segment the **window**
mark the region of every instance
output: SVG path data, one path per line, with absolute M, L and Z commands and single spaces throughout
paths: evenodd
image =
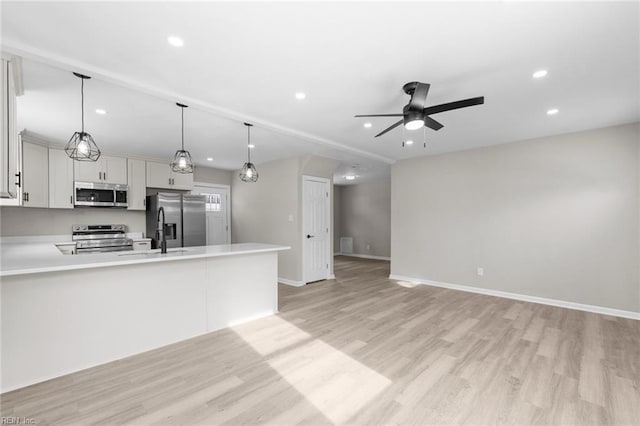
M 206 199 L 206 211 L 212 211 L 217 212 L 221 211 L 221 194 L 212 193 L 214 194 L 206 193 L 205 193 L 201 195 L 205 195 Z

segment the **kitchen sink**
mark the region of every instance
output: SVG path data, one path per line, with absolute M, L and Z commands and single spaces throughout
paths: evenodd
M 145 256 L 161 254 L 159 249 L 157 249 L 152 251 L 130 252 L 120 254 L 117 256 Z M 167 254 L 174 253 L 187 252 L 190 250 L 186 249 L 167 249 Z

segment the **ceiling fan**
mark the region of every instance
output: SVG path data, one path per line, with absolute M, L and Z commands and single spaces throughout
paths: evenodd
M 409 82 L 403 86 L 403 90 L 406 94 L 411 96 L 410 102 L 403 107 L 403 112 L 399 114 L 383 114 L 357 115 L 354 117 L 403 117 L 402 119 L 387 128 L 374 137 L 378 137 L 403 124 L 407 130 L 415 130 L 425 126 L 436 131 L 444 127 L 441 123 L 430 117 L 430 115 L 471 106 L 484 104 L 484 97 L 477 97 L 433 106 L 425 107 L 426 100 L 430 85 L 425 83 L 417 82 Z

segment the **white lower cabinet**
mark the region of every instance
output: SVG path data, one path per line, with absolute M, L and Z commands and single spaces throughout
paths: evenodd
M 57 208 L 70 209 L 74 207 L 73 198 L 74 187 L 73 160 L 69 158 L 63 149 L 49 148 L 49 208 Z
M 146 239 L 142 240 L 134 240 L 133 243 L 133 250 L 151 250 L 151 239 Z
M 34 207 L 45 208 L 49 207 L 48 197 L 49 193 L 48 181 L 49 181 L 48 171 L 49 163 L 48 157 L 49 149 L 45 146 L 31 143 L 23 141 L 22 145 L 23 195 L 23 207 Z

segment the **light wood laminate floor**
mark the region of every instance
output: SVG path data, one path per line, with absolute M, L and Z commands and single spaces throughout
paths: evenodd
M 1 395 L 2 416 L 28 417 L 41 424 L 293 424 L 487 424 L 640 425 L 640 321 L 624 319 L 426 286 L 417 286 L 388 279 L 389 262 L 337 257 L 335 279 L 298 288 L 280 285 L 280 314 Z

